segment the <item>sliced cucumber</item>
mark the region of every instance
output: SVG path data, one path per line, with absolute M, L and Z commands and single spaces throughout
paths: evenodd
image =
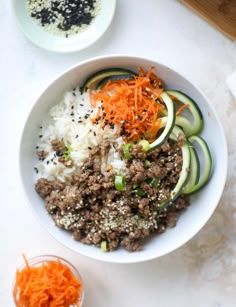
M 201 112 L 198 106 L 194 100 L 193 100 L 185 94 L 179 91 L 175 90 L 167 90 L 166 92 L 170 95 L 175 97 L 179 101 L 184 104 L 188 104 L 189 106 L 188 110 L 191 112 L 193 119 L 192 127 L 190 136 L 191 135 L 198 135 L 201 131 L 203 127 L 203 117 Z
M 191 136 L 188 140 L 193 146 L 196 142 L 200 147 L 202 151 L 204 162 L 203 160 L 202 174 L 200 174 L 200 177 L 197 183 L 190 189 L 189 188 L 188 194 L 190 194 L 196 192 L 206 185 L 206 184 L 209 180 L 212 172 L 212 159 L 210 151 L 208 146 L 204 139 L 199 136 Z
M 192 132 L 192 125 L 190 121 L 186 118 L 182 116 L 176 116 L 176 119 L 175 124 L 183 129 L 184 133 L 186 137 L 190 136 Z
M 183 194 L 188 195 L 186 194 L 191 194 L 191 192 L 194 186 L 195 186 L 199 179 L 200 171 L 200 164 L 197 153 L 196 152 L 194 148 L 190 143 L 189 146 L 191 160 L 190 165 L 190 171 L 188 179 L 183 189 Z
M 178 182 L 177 183 L 175 187 L 171 192 L 170 198 L 166 201 L 159 205 L 157 209 L 160 210 L 165 208 L 173 203 L 177 197 L 181 194 L 186 183 L 188 179 L 189 173 L 190 163 L 191 159 L 189 147 L 186 141 L 182 146 L 181 148 L 182 152 L 182 161 L 183 159 L 182 167 Z M 180 134 L 184 134 L 184 132 L 179 127 L 175 126 L 170 136 L 170 138 L 174 140 L 175 141 L 177 141 Z
M 117 68 L 107 68 L 109 69 L 104 69 L 97 72 L 88 77 L 84 83 L 81 88 L 81 91 L 82 93 L 88 89 L 96 89 L 99 83 L 101 83 L 103 79 L 116 76 L 121 76 L 121 78 L 124 78 L 124 75 L 126 75 L 130 78 L 131 75 L 135 75 L 135 73 L 127 69 Z
M 164 92 L 160 95 L 165 105 L 168 112 L 167 115 L 164 129 L 160 136 L 152 143 L 150 145 L 150 149 L 154 149 L 162 144 L 168 137 L 172 131 L 173 128 L 175 124 L 175 110 L 173 101 L 169 96 L 169 95 Z

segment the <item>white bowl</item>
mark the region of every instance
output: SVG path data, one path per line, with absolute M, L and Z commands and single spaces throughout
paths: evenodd
M 43 226 L 48 230 L 50 234 L 63 244 L 74 251 L 92 258 L 109 262 L 124 263 L 129 263 L 145 261 L 162 256 L 180 247 L 196 235 L 206 223 L 213 213 L 219 201 L 223 191 L 226 179 L 227 169 L 227 147 L 223 129 L 218 117 L 213 108 L 209 103 L 200 90 L 178 73 L 167 67 L 154 61 L 147 59 L 129 56 L 115 56 L 111 56 L 94 58 L 83 62 L 73 67 L 58 77 L 42 94 L 35 103 L 26 121 L 21 141 L 20 154 L 20 169 L 24 188 L 28 198 L 30 206 L 34 210 Z M 52 219 L 49 215 L 44 207 L 43 201 L 35 191 L 34 186 L 34 177 L 33 168 L 36 162 L 35 147 L 36 140 L 38 136 L 38 128 L 47 115 L 50 108 L 61 100 L 64 92 L 70 90 L 79 85 L 91 74 L 101 69 L 113 67 L 135 68 L 139 66 L 147 70 L 150 66 L 154 66 L 160 78 L 164 80 L 167 87 L 181 90 L 195 100 L 198 104 L 204 116 L 204 127 L 202 134 L 208 144 L 212 154 L 213 164 L 213 175 L 210 181 L 205 188 L 191 197 L 191 205 L 180 217 L 175 228 L 169 229 L 164 233 L 149 240 L 142 251 L 130 253 L 121 248 L 116 251 L 108 253 L 102 252 L 99 248 L 87 245 L 74 241 L 71 234 L 54 226 Z
M 87 28 L 75 35 L 72 35 L 67 38 L 63 36 L 54 35 L 46 31 L 40 26 L 31 18 L 27 9 L 27 0 L 12 0 L 13 11 L 19 26 L 27 38 L 32 41 L 36 45 L 44 49 L 60 53 L 67 53 L 71 52 L 80 51 L 94 43 L 103 35 L 110 25 L 114 16 L 115 12 L 116 4 L 116 0 L 101 0 L 100 9 L 98 13 L 94 18 L 91 23 Z

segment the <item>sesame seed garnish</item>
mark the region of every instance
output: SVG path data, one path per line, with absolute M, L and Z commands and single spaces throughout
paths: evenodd
M 63 34 L 67 39 L 71 34 L 75 34 L 89 25 L 90 25 L 93 19 L 98 12 L 99 6 L 99 0 L 54 0 L 47 1 L 39 0 L 28 0 L 28 5 L 27 5 L 30 16 L 37 21 L 38 24 L 42 26 L 46 30 L 54 34 Z

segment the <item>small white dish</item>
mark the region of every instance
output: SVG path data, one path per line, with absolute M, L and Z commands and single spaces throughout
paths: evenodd
M 15 16 L 19 25 L 26 37 L 30 40 L 36 45 L 44 49 L 60 53 L 67 53 L 72 52 L 79 51 L 89 46 L 94 43 L 103 35 L 110 25 L 114 16 L 116 5 L 116 0 L 101 0 L 100 7 L 97 14 L 93 19 L 90 25 L 89 25 L 82 31 L 68 37 L 60 35 L 52 34 L 46 31 L 42 26 L 38 25 L 36 21 L 31 17 L 27 7 L 27 0 L 13 0 L 12 3 Z

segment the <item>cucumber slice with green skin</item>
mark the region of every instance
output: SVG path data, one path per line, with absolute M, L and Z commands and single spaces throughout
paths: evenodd
M 164 129 L 160 136 L 152 143 L 150 145 L 150 149 L 152 150 L 164 143 L 164 142 L 169 136 L 175 124 L 175 110 L 173 101 L 169 96 L 167 93 L 164 92 L 160 95 L 165 105 L 168 112 L 166 117 L 165 118 L 165 122 Z
M 98 71 L 90 76 L 89 76 L 81 87 L 81 91 L 82 93 L 84 92 L 88 89 L 94 90 L 97 89 L 97 85 L 105 78 L 107 78 L 113 76 L 122 76 L 126 74 L 127 75 L 134 75 L 135 73 L 127 69 L 117 68 L 107 68 L 109 69 L 105 69 Z
M 182 116 L 176 116 L 176 119 L 175 124 L 181 128 L 182 129 L 183 129 L 185 136 L 188 137 L 191 135 L 192 131 L 192 125 L 190 121 L 186 118 Z
M 197 183 L 199 179 L 200 171 L 200 164 L 197 153 L 196 152 L 193 146 L 189 143 L 189 147 L 191 160 L 190 165 L 190 171 L 188 179 L 183 189 L 183 194 L 186 195 L 191 194 L 191 192 L 194 187 Z
M 111 81 L 122 80 L 133 79 L 134 73 L 130 74 L 132 73 L 124 73 L 126 74 L 116 75 L 112 75 L 108 77 L 103 78 L 97 85 L 96 89 L 98 90 L 103 88 L 108 81 L 111 80 Z
M 186 142 L 182 145 L 181 149 L 182 153 L 182 160 L 183 160 L 181 172 L 177 183 L 175 187 L 171 192 L 170 198 L 157 207 L 157 210 L 161 210 L 171 205 L 175 200 L 182 192 L 185 185 L 188 179 L 190 166 L 191 158 L 189 147 L 187 142 Z M 170 136 L 171 140 L 177 141 L 178 138 L 180 134 L 184 134 L 183 130 L 176 126 L 175 126 Z
M 193 122 L 191 132 L 190 136 L 191 135 L 198 135 L 201 131 L 203 127 L 203 117 L 201 112 L 198 106 L 194 100 L 193 100 L 185 94 L 179 91 L 175 90 L 168 90 L 166 91 L 169 95 L 173 96 L 179 101 L 184 104 L 188 104 L 189 106 L 188 110 L 190 111 L 193 117 Z
M 199 136 L 192 136 L 188 138 L 188 140 L 194 147 L 194 143 L 197 143 L 200 147 L 202 151 L 204 160 L 203 165 L 204 163 L 202 170 L 202 174 L 200 174 L 200 177 L 198 181 L 192 188 L 193 189 L 189 189 L 188 194 L 190 194 L 194 193 L 198 191 L 206 185 L 210 178 L 212 171 L 212 159 L 210 151 L 208 146 L 205 140 Z

